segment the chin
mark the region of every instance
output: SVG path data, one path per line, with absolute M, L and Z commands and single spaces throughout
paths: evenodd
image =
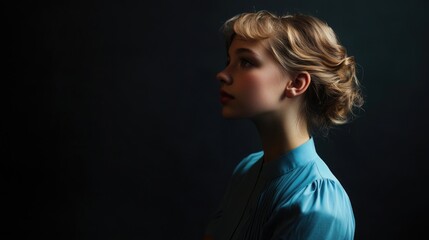
M 232 110 L 232 109 L 224 107 L 222 110 L 222 117 L 226 119 L 240 119 L 249 117 L 242 113 L 235 111 Z
M 229 113 L 225 113 L 225 111 L 222 111 L 222 117 L 226 119 L 234 119 L 239 118 L 233 114 Z

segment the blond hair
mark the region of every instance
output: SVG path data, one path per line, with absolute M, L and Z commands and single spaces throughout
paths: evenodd
M 279 16 L 264 10 L 253 13 L 245 13 L 239 14 L 226 21 L 222 28 L 226 41 L 226 45 L 228 50 L 234 36 L 238 34 L 241 38 L 256 40 L 267 40 L 269 50 L 285 71 L 294 72 L 307 71 L 311 76 L 311 83 L 305 94 L 303 109 L 304 116 L 310 129 L 326 130 L 332 126 L 346 123 L 354 113 L 354 107 L 360 108 L 363 104 L 363 98 L 361 94 L 359 81 L 356 76 L 354 56 L 347 56 L 346 50 L 339 42 L 333 30 L 326 23 L 315 17 L 302 14 Z

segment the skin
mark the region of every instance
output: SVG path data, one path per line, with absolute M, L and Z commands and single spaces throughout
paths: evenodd
M 268 50 L 267 40 L 246 40 L 240 37 L 235 36 L 228 51 L 228 65 L 216 75 L 221 84 L 221 90 L 234 97 L 223 103 L 222 114 L 224 118 L 243 118 L 250 119 L 255 125 L 260 136 L 264 155 L 264 162 L 272 161 L 309 140 L 309 133 L 304 116 L 299 115 L 304 95 L 311 81 L 311 75 L 307 72 L 290 73 L 285 71 Z M 205 235 L 202 240 L 213 240 L 212 236 Z
M 304 95 L 311 81 L 311 75 L 307 72 L 290 73 L 285 71 L 268 50 L 267 40 L 246 40 L 236 35 L 233 40 L 228 51 L 228 63 L 225 69 L 217 74 L 217 78 L 221 83 L 221 89 L 234 97 L 223 105 L 222 112 L 223 118 L 246 118 L 252 120 L 256 127 L 260 136 L 264 153 L 264 161 L 271 161 L 304 143 L 309 139 L 309 133 L 304 116 L 302 116 L 300 111 Z

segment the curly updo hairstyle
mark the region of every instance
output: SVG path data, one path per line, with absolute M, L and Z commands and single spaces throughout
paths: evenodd
M 356 76 L 354 56 L 347 56 L 346 50 L 339 42 L 333 30 L 323 21 L 315 17 L 302 14 L 295 14 L 279 16 L 264 10 L 258 12 L 238 14 L 227 21 L 221 28 L 226 39 L 227 50 L 236 34 L 244 39 L 255 40 L 268 40 L 268 49 L 285 71 L 292 73 L 307 71 L 311 76 L 311 83 L 305 94 L 302 111 L 310 130 L 327 130 L 332 126 L 346 123 L 354 113 L 354 108 L 360 108 L 363 104 L 359 81 Z

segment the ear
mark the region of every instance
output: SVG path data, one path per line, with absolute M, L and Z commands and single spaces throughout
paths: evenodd
M 308 88 L 310 84 L 311 80 L 311 76 L 308 72 L 304 71 L 305 72 L 300 72 L 292 76 L 291 80 L 287 83 L 285 90 L 285 93 L 286 97 L 291 98 L 298 96 L 304 93 Z

